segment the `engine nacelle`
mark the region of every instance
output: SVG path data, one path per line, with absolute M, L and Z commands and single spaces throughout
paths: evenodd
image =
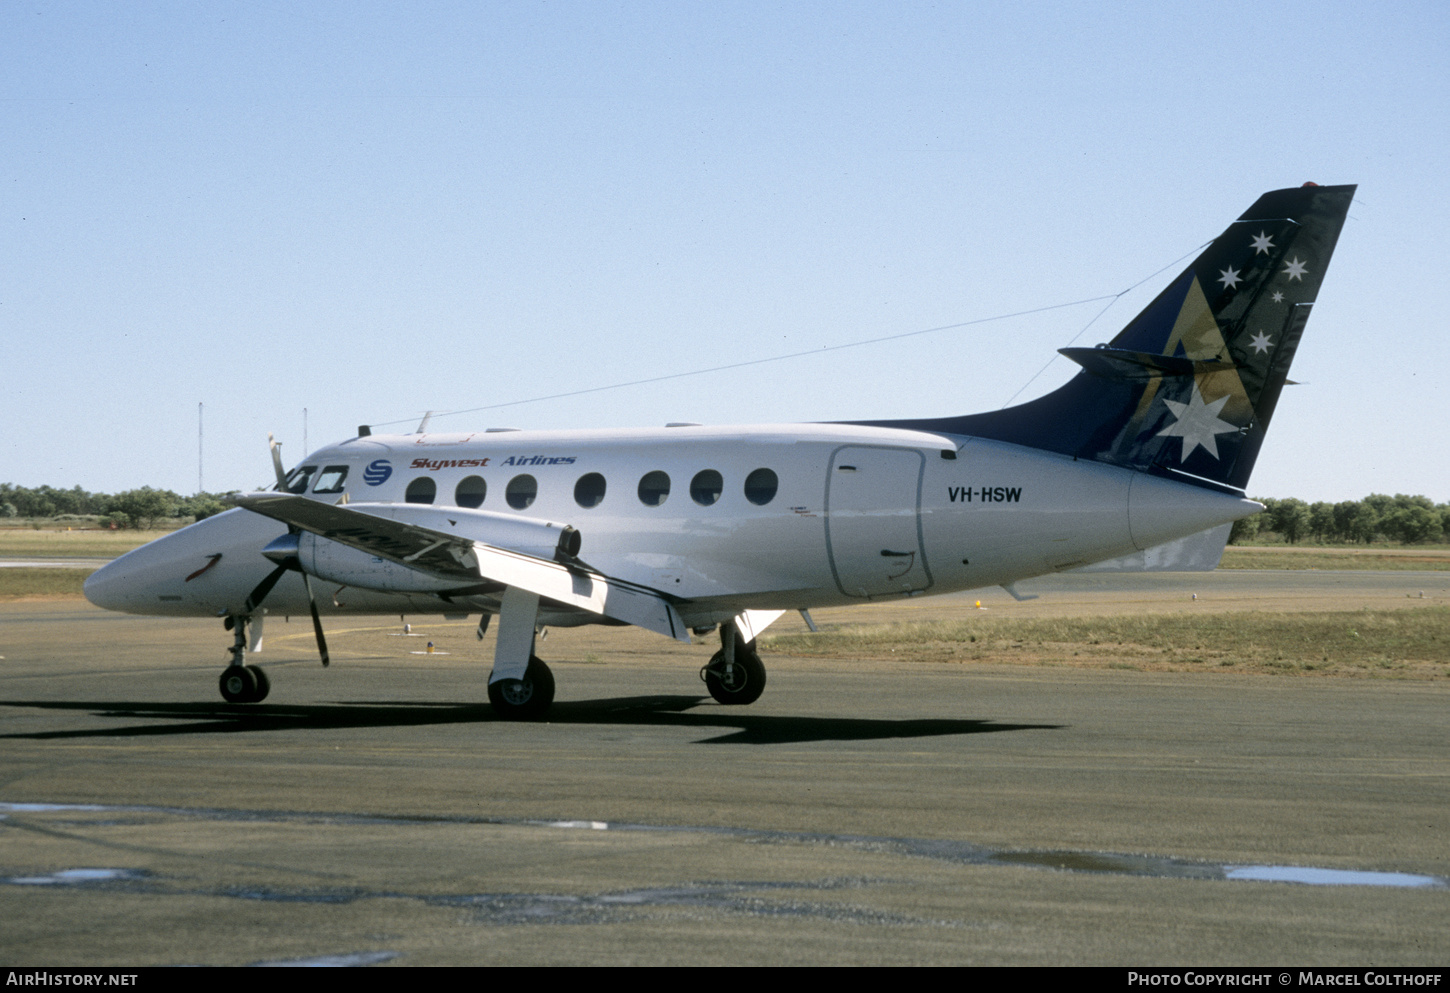
M 297 536 L 297 555 L 300 566 L 308 574 L 323 580 L 357 588 L 398 593 L 412 592 L 430 593 L 459 588 L 459 580 L 439 578 L 410 567 L 318 536 L 307 531 Z
M 581 548 L 582 536 L 573 526 L 476 510 L 385 504 L 354 504 L 348 509 L 368 515 L 428 529 L 431 533 L 448 536 L 461 565 L 475 567 L 468 549 L 476 542 L 554 561 L 572 561 Z M 319 579 L 358 588 L 397 593 L 436 593 L 468 585 L 455 576 L 443 578 L 433 575 L 423 566 L 414 566 L 333 541 L 310 532 L 283 535 L 264 548 L 264 555 L 280 564 L 293 559 L 304 572 Z

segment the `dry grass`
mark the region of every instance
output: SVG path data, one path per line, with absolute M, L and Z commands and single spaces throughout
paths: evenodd
M 1214 671 L 1400 678 L 1450 678 L 1450 607 L 1432 607 L 1387 611 L 1274 613 L 1248 612 L 1195 615 L 1162 614 L 1026 619 L 988 617 L 959 621 L 834 627 L 815 634 L 763 635 L 762 647 L 769 651 L 800 656 L 879 659 L 893 657 L 925 662 L 990 662 L 1169 671 Z
M 0 568 L 0 600 L 12 600 L 26 598 L 73 598 L 83 596 L 83 583 L 93 570 L 78 568 Z
M 1404 571 L 1450 570 L 1450 550 L 1441 547 L 1395 548 L 1332 546 L 1288 546 L 1270 547 L 1232 546 L 1226 548 L 1220 567 L 1226 569 L 1350 570 L 1381 570 Z
M 129 530 L 39 530 L 16 528 L 0 528 L 0 557 L 16 558 L 45 557 L 109 558 L 118 556 L 170 532 L 166 530 L 141 531 Z

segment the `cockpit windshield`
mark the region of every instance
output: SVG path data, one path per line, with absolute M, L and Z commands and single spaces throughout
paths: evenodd
M 319 476 L 313 491 L 316 494 L 341 492 L 348 472 L 348 465 L 331 465 L 325 467 Z
M 316 466 L 305 465 L 294 468 L 286 477 L 281 487 L 286 492 L 296 494 L 305 493 L 312 476 L 318 471 Z

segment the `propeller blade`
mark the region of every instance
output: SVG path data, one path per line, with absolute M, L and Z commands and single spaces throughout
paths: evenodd
M 249 616 L 255 612 L 269 593 L 289 567 L 285 565 L 280 565 L 263 579 L 249 594 L 242 612 L 243 617 Z
M 302 572 L 309 600 L 309 605 L 322 665 L 326 668 L 330 663 L 330 658 L 321 621 L 309 577 L 307 573 Z
M 285 481 L 286 477 L 281 456 L 280 445 L 270 432 L 268 437 L 271 456 L 276 477 L 278 490 L 285 490 Z

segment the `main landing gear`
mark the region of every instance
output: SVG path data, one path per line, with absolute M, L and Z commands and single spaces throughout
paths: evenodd
M 501 679 L 488 684 L 488 697 L 496 715 L 506 720 L 541 720 L 551 706 L 555 693 L 555 683 L 551 672 L 545 663 L 531 654 L 524 676 L 519 679 Z
M 762 695 L 766 681 L 766 670 L 755 648 L 755 641 L 746 642 L 732 622 L 721 625 L 722 647 L 700 671 L 700 677 L 705 682 L 712 697 L 722 705 L 743 705 L 753 703 Z

